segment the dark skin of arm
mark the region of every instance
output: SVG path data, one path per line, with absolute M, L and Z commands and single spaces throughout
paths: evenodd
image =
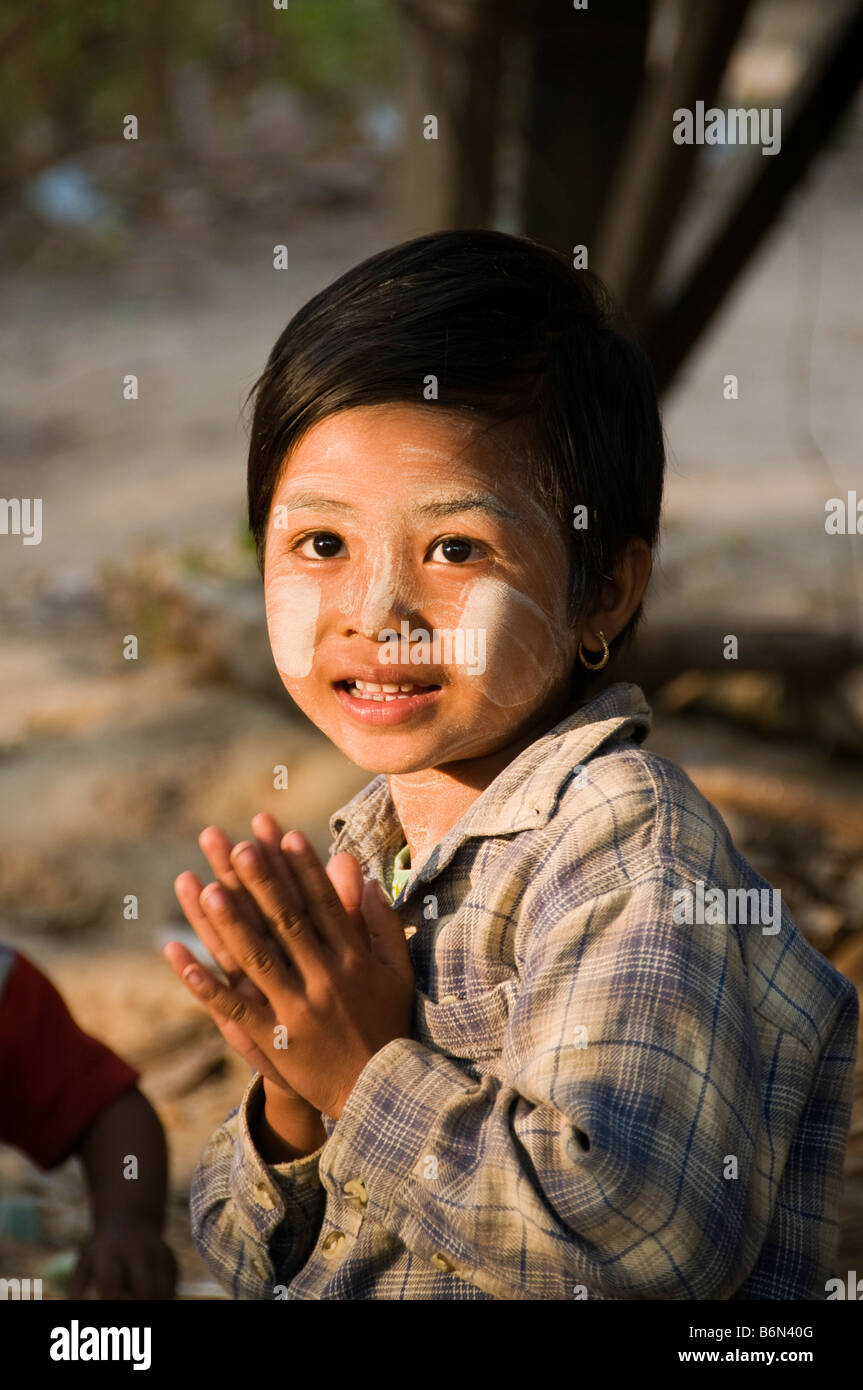
M 81 1138 L 75 1150 L 83 1165 L 92 1209 L 92 1232 L 83 1248 L 70 1290 L 70 1298 L 80 1298 L 93 1286 L 102 1299 L 172 1299 L 176 1277 L 176 1259 L 162 1238 L 167 1180 L 167 1155 L 164 1133 L 153 1108 L 135 1086 L 107 1105 Z M 130 1155 L 137 1159 L 137 1178 L 124 1177 Z

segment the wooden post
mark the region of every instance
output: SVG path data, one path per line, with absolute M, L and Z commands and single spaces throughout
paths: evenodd
M 592 0 L 588 9 L 575 9 L 570 0 L 531 0 L 521 11 L 529 48 L 527 108 L 522 129 L 525 140 L 522 231 L 570 254 L 573 244 L 585 244 L 589 251 L 643 80 L 649 17 L 648 0 Z
M 685 25 L 677 49 L 666 75 L 646 91 L 632 121 L 631 136 L 615 174 L 614 186 L 597 237 L 596 269 L 640 329 L 645 302 L 653 286 L 668 240 L 683 204 L 699 147 L 673 143 L 673 112 L 679 108 L 692 109 L 697 99 L 712 104 L 728 59 L 749 7 L 750 0 L 700 0 L 686 7 Z
M 403 136 L 400 200 L 400 233 L 405 238 L 447 228 L 494 225 L 495 152 L 500 128 L 499 104 L 501 33 L 506 24 L 507 4 L 496 0 L 397 0 L 401 37 Z M 428 116 L 437 118 L 436 138 L 427 138 Z
M 774 221 L 787 195 L 797 186 L 817 153 L 823 148 L 863 78 L 863 4 L 858 2 L 848 9 L 821 57 L 817 59 L 803 80 L 791 121 L 783 122 L 782 143 L 778 153 L 766 158 L 756 155 L 753 161 L 756 173 L 749 186 L 724 218 L 670 305 L 657 307 L 648 319 L 643 336 L 660 391 L 666 389 L 690 349 Z

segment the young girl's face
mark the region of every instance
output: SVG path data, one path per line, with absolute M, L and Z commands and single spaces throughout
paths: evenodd
M 532 499 L 518 456 L 505 448 L 500 430 L 480 438 L 478 425 L 433 407 L 378 405 L 354 408 L 327 418 L 309 431 L 290 456 L 276 487 L 268 521 L 264 578 L 268 629 L 275 662 L 287 690 L 306 715 L 359 767 L 379 772 L 405 773 L 500 750 L 560 697 L 575 658 L 577 636 L 566 621 L 567 556 L 556 522 Z

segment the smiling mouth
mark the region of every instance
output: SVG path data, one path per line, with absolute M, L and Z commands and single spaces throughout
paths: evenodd
M 441 686 L 434 684 L 424 684 L 416 682 L 406 683 L 388 683 L 380 684 L 368 681 L 349 679 L 338 682 L 337 686 L 355 698 L 382 703 L 396 702 L 439 690 Z

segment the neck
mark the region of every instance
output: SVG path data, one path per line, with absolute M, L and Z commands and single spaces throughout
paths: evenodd
M 519 753 L 563 719 L 572 706 L 564 690 L 523 726 L 503 745 L 482 756 L 413 772 L 387 775 L 389 791 L 409 848 L 412 868 L 418 870 L 431 851 L 494 779 Z

